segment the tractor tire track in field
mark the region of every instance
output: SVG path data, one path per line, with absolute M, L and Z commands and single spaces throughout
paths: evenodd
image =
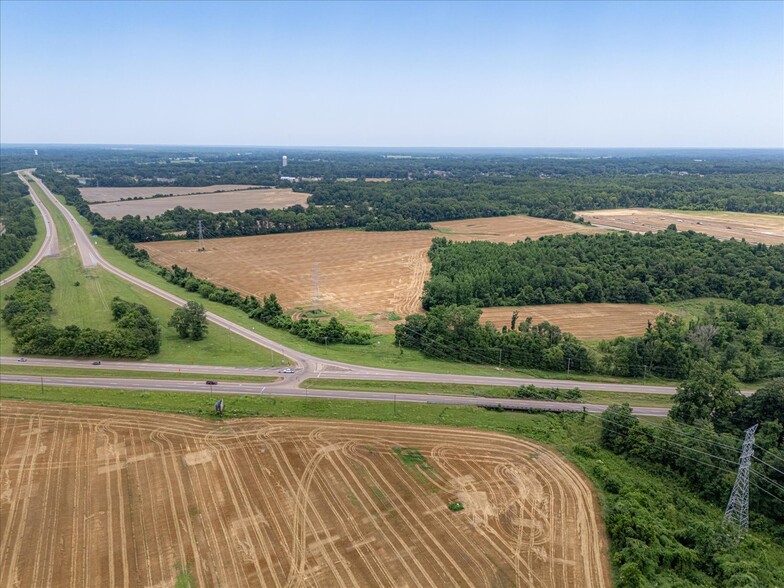
M 268 586 L 276 588 L 394 586 L 465 586 L 610 587 L 606 540 L 595 495 L 585 477 L 555 453 L 533 443 L 507 436 L 470 430 L 408 425 L 292 419 L 243 419 L 218 422 L 140 411 L 2 401 L 0 415 L 0 585 L 17 587 L 102 585 L 138 587 L 174 585 L 178 570 L 188 568 L 200 586 Z M 414 461 L 402 458 L 401 447 L 421 452 Z M 464 503 L 465 510 L 453 513 L 446 507 L 456 499 Z

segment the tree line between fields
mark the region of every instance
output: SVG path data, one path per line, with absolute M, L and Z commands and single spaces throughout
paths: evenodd
M 206 238 L 215 238 L 343 228 L 359 228 L 372 231 L 427 229 L 436 221 L 521 214 L 561 220 L 577 220 L 574 212 L 580 210 L 637 207 L 784 213 L 784 199 L 774 191 L 784 189 L 784 178 L 776 168 L 761 166 L 739 174 L 736 166 L 729 165 L 704 176 L 683 176 L 661 173 L 653 175 L 614 175 L 603 170 L 592 174 L 563 172 L 547 178 L 525 174 L 475 175 L 454 177 L 428 176 L 391 182 L 345 182 L 324 180 L 298 183 L 293 188 L 310 194 L 308 206 L 295 205 L 281 210 L 255 209 L 217 213 L 178 207 L 152 219 L 128 215 L 120 219 L 105 219 L 92 211 L 82 198 L 75 180 L 50 169 L 37 171 L 45 183 L 62 195 L 92 222 L 95 232 L 114 244 L 126 240 L 133 243 L 173 239 L 192 239 L 197 237 L 200 220 Z
M 35 239 L 37 232 L 35 222 L 34 203 L 28 198 L 29 190 L 25 184 L 14 174 L 0 175 L 0 223 L 2 227 L 0 238 L 0 273 L 11 267 L 29 251 Z

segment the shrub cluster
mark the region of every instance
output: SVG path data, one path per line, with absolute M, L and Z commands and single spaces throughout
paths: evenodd
M 145 306 L 125 301 L 115 296 L 111 303 L 111 311 L 117 327 L 110 332 L 71 325 L 59 329 L 50 322 L 52 313 L 51 298 L 55 285 L 51 277 L 40 267 L 36 266 L 20 278 L 12 293 L 7 297 L 8 301 L 1 315 L 15 340 L 15 352 L 26 354 L 86 357 L 105 356 L 119 358 L 143 359 L 160 351 L 161 330 L 158 323 Z
M 519 387 L 515 394 L 516 397 L 530 399 L 555 400 L 563 401 L 578 400 L 582 398 L 582 393 L 578 387 L 570 389 L 544 388 L 537 387 L 533 385 L 525 385 Z

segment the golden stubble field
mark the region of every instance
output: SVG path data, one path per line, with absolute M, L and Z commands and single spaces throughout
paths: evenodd
M 430 264 L 427 253 L 433 238 L 441 236 L 456 241 L 484 240 L 510 243 L 530 237 L 534 239 L 545 235 L 602 232 L 602 229 L 566 222 L 522 216 L 512 216 L 432 223 L 435 231 L 372 232 L 356 231 L 322 231 L 206 240 L 206 252 L 197 252 L 198 244 L 191 241 L 169 241 L 140 244 L 156 263 L 167 266 L 174 264 L 188 268 L 200 277 L 241 292 L 259 297 L 274 292 L 286 309 L 321 307 L 330 311 L 345 310 L 359 317 L 371 317 L 378 332 L 391 332 L 394 322 L 386 320 L 391 312 L 400 317 L 421 311 L 423 284 L 429 278 Z
M 90 205 L 90 210 L 106 218 L 121 218 L 126 215 L 146 217 L 155 217 L 178 206 L 186 208 L 203 209 L 212 212 L 229 212 L 233 210 L 246 210 L 254 208 L 281 209 L 298 204 L 305 206 L 309 193 L 294 192 L 291 188 L 262 188 L 257 189 L 204 193 L 137 200 L 129 200 Z
M 510 436 L 468 430 L 374 423 L 280 419 L 227 420 L 220 423 L 152 412 L 4 401 L 0 405 L 2 472 L 0 499 L 0 586 L 59 586 L 174 587 L 178 570 L 188 569 L 198 586 L 350 586 L 518 586 L 599 588 L 611 586 L 605 537 L 593 489 L 576 468 L 548 449 Z M 466 506 L 462 512 L 450 512 L 448 505 L 457 499 Z
M 679 231 L 691 230 L 724 239 L 744 239 L 751 243 L 762 243 L 770 245 L 784 244 L 784 215 L 758 214 L 718 211 L 684 211 L 653 209 L 611 209 L 575 212 L 576 216 L 581 216 L 588 222 L 596 226 L 638 232 L 658 231 L 665 229 L 671 224 L 675 224 Z
M 540 305 L 513 307 L 487 307 L 482 309 L 481 323 L 490 322 L 499 329 L 510 324 L 512 315 L 515 310 L 519 311 L 518 323 L 530 316 L 534 323 L 547 321 L 560 327 L 562 331 L 571 333 L 579 338 L 591 340 L 600 339 L 612 339 L 618 336 L 632 337 L 642 335 L 645 331 L 649 321 L 653 322 L 659 314 L 666 312 L 664 308 L 653 305 L 637 304 L 582 303 L 574 304 Z
M 133 198 L 150 198 L 156 195 L 163 195 L 172 196 L 242 190 L 256 187 L 251 185 L 230 184 L 232 185 L 214 185 L 198 187 L 165 186 L 151 187 L 80 187 L 81 196 L 89 203 L 118 201 L 122 199 Z

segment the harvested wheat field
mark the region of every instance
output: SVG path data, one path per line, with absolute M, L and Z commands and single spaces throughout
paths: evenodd
M 509 307 L 488 307 L 482 309 L 481 323 L 490 322 L 500 329 L 503 325 L 510 326 L 512 312 L 519 311 L 518 324 L 530 316 L 534 323 L 545 321 L 560 327 L 562 331 L 571 333 L 581 339 L 612 339 L 618 336 L 638 336 L 643 334 L 647 327 L 648 321 L 653 321 L 659 314 L 666 312 L 664 308 L 643 304 L 583 303 L 579 304 L 563 304 Z
M 206 193 L 160 198 L 152 198 L 90 205 L 90 210 L 106 218 L 121 218 L 126 215 L 146 217 L 155 217 L 178 206 L 186 208 L 203 209 L 212 212 L 229 212 L 233 210 L 246 210 L 254 208 L 281 209 L 298 204 L 305 206 L 309 193 L 294 192 L 291 188 L 264 188 L 215 193 Z
M 691 230 L 714 236 L 720 239 L 744 239 L 751 243 L 762 243 L 772 245 L 784 244 L 784 215 L 758 214 L 718 211 L 685 211 L 650 209 L 612 209 L 585 211 L 574 213 L 596 226 L 638 232 L 658 231 L 666 228 L 671 224 L 675 224 L 678 230 L 683 231 Z
M 471 586 L 610 587 L 606 541 L 592 488 L 576 468 L 548 449 L 513 437 L 468 430 L 357 422 L 253 419 L 216 422 L 151 412 L 3 401 L 0 414 L 2 465 L 0 580 L 1 586 L 175 586 L 178 570 L 187 570 L 199 586 Z M 461 501 L 465 509 L 454 513 L 447 507 L 454 501 Z
M 185 266 L 200 277 L 246 294 L 261 296 L 274 292 L 287 309 L 320 307 L 330 311 L 345 310 L 359 317 L 373 316 L 374 328 L 380 332 L 391 332 L 394 323 L 384 318 L 391 312 L 401 317 L 420 311 L 423 285 L 431 272 L 427 252 L 434 237 L 443 236 L 455 241 L 484 240 L 506 242 L 561 233 L 592 233 L 600 230 L 574 223 L 520 216 L 432 223 L 436 231 L 373 232 L 353 231 L 321 231 L 206 240 L 206 252 L 197 252 L 198 244 L 191 241 L 169 241 L 140 244 L 157 264 Z M 319 300 L 314 300 L 317 282 Z
M 182 195 L 231 191 L 242 190 L 257 187 L 250 185 L 216 185 L 197 187 L 164 186 L 152 187 L 110 187 L 80 188 L 81 195 L 88 203 L 111 202 L 129 198 L 150 198 L 157 195 L 173 196 Z

